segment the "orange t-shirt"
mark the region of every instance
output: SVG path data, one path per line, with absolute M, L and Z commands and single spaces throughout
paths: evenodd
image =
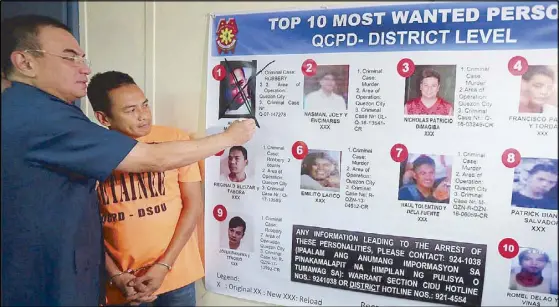
M 103 223 L 104 244 L 107 252 L 121 270 L 135 269 L 152 264 L 163 254 L 172 238 L 183 206 L 180 193 L 179 182 L 197 182 L 201 181 L 199 166 L 195 163 L 185 167 L 160 173 L 155 172 L 141 173 L 129 173 L 114 171 L 104 183 L 100 184 L 97 190 L 100 203 L 100 210 Z M 198 243 L 198 226 L 177 258 L 172 269 L 166 276 L 161 286 L 154 294 L 161 294 L 187 285 L 203 277 L 204 271 Z M 160 126 L 153 126 L 149 134 L 137 140 L 146 143 L 155 143 L 189 139 L 187 134 L 178 129 Z M 125 298 L 117 288 L 107 284 L 107 304 L 121 304 L 125 302 Z

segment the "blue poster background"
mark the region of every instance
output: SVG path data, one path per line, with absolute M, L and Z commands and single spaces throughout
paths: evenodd
M 361 7 L 357 8 L 327 9 L 224 15 L 216 15 L 212 22 L 212 56 L 294 54 L 357 52 L 414 51 L 447 50 L 481 50 L 544 49 L 557 48 L 558 41 L 557 2 L 484 2 L 436 3 Z M 447 20 L 443 22 L 439 13 L 437 22 L 417 23 L 395 23 L 392 14 L 404 14 L 406 10 L 410 17 L 416 9 L 422 16 L 424 11 L 462 9 L 461 18 L 465 16 L 466 9 L 479 11 L 477 20 L 468 22 Z M 227 21 L 234 18 L 238 31 L 233 52 L 219 52 L 216 42 L 220 19 Z M 380 25 L 378 18 L 366 19 L 373 24 L 365 25 L 361 24 L 353 26 L 347 24 L 334 26 L 335 20 L 340 21 L 341 14 L 357 14 L 361 16 L 385 12 Z M 401 34 L 406 38 L 402 41 L 397 40 L 392 44 L 370 44 L 371 31 L 378 34 L 373 34 L 373 39 L 391 32 L 405 31 L 394 35 L 397 39 Z M 424 42 L 418 44 L 407 40 L 410 31 L 432 31 L 429 37 L 438 39 L 431 44 Z M 273 30 L 271 20 L 277 18 L 300 19 L 300 24 L 281 30 L 277 21 Z M 500 13 L 488 21 L 488 11 Z M 475 37 L 468 42 L 466 38 L 469 30 Z M 318 19 L 325 21 L 322 28 L 318 27 Z M 447 31 L 445 43 L 442 40 L 442 34 Z M 452 13 L 461 13 L 452 10 L 448 15 L 452 20 Z M 308 18 L 315 20 L 313 29 Z M 493 41 L 494 33 L 498 33 L 497 41 Z M 333 46 L 326 46 L 323 42 L 334 43 Z M 483 36 L 491 39 L 484 43 Z M 315 45 L 322 40 L 322 47 Z

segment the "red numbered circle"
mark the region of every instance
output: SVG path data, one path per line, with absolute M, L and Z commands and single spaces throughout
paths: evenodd
M 296 141 L 292 146 L 292 151 L 293 157 L 299 160 L 303 159 L 308 153 L 308 148 L 306 144 L 302 141 Z
M 397 65 L 397 70 L 400 76 L 405 77 L 405 78 L 409 77 L 413 74 L 415 70 L 415 66 L 414 62 L 410 59 L 409 58 L 405 58 L 401 60 L 400 60 Z
M 516 240 L 515 240 L 511 238 L 505 238 L 499 242 L 498 250 L 502 257 L 509 259 L 514 258 L 519 252 L 519 246 Z
M 520 56 L 516 56 L 512 58 L 511 58 L 508 63 L 508 69 L 511 74 L 515 76 L 519 76 L 524 74 L 528 69 L 528 63 L 526 59 L 524 57 Z
M 408 151 L 405 145 L 401 144 L 395 144 L 391 149 L 390 154 L 393 161 L 398 162 L 402 162 L 406 160 L 408 156 Z
M 301 67 L 302 73 L 306 76 L 308 77 L 313 76 L 316 74 L 317 67 L 317 63 L 312 59 L 308 59 L 304 61 Z
M 226 150 L 223 150 L 219 151 L 219 152 L 214 155 L 216 156 L 221 156 L 224 152 Z
M 502 155 L 502 161 L 503 165 L 509 168 L 513 168 L 520 164 L 521 158 L 519 151 L 513 148 L 508 148 L 510 149 L 505 150 Z
M 220 81 L 224 79 L 226 74 L 226 71 L 224 66 L 219 64 L 212 69 L 212 75 L 215 80 Z
M 221 221 L 220 222 L 225 220 L 227 216 L 227 211 L 225 207 L 223 205 L 219 204 L 214 207 L 213 212 L 214 217 L 217 221 Z

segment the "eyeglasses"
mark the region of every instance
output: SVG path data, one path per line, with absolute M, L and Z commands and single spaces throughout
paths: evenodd
M 24 52 L 38 52 L 47 54 L 59 57 L 66 60 L 71 61 L 76 64 L 84 64 L 88 66 L 90 68 L 91 64 L 90 60 L 86 59 L 85 57 L 75 56 L 70 56 L 57 54 L 53 53 L 43 50 L 24 50 Z

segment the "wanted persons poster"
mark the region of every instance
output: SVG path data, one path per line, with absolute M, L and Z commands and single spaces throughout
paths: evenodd
M 433 3 L 423 4 L 372 5 L 367 7 L 224 14 L 210 17 L 206 122 L 208 135 L 225 130 L 235 119 L 256 118 L 258 127 L 254 138 L 246 144 L 225 149 L 205 161 L 206 287 L 211 291 L 240 298 L 279 305 L 422 306 L 447 305 L 497 305 L 556 306 L 558 302 L 557 169 L 557 60 L 558 2 L 475 2 Z

